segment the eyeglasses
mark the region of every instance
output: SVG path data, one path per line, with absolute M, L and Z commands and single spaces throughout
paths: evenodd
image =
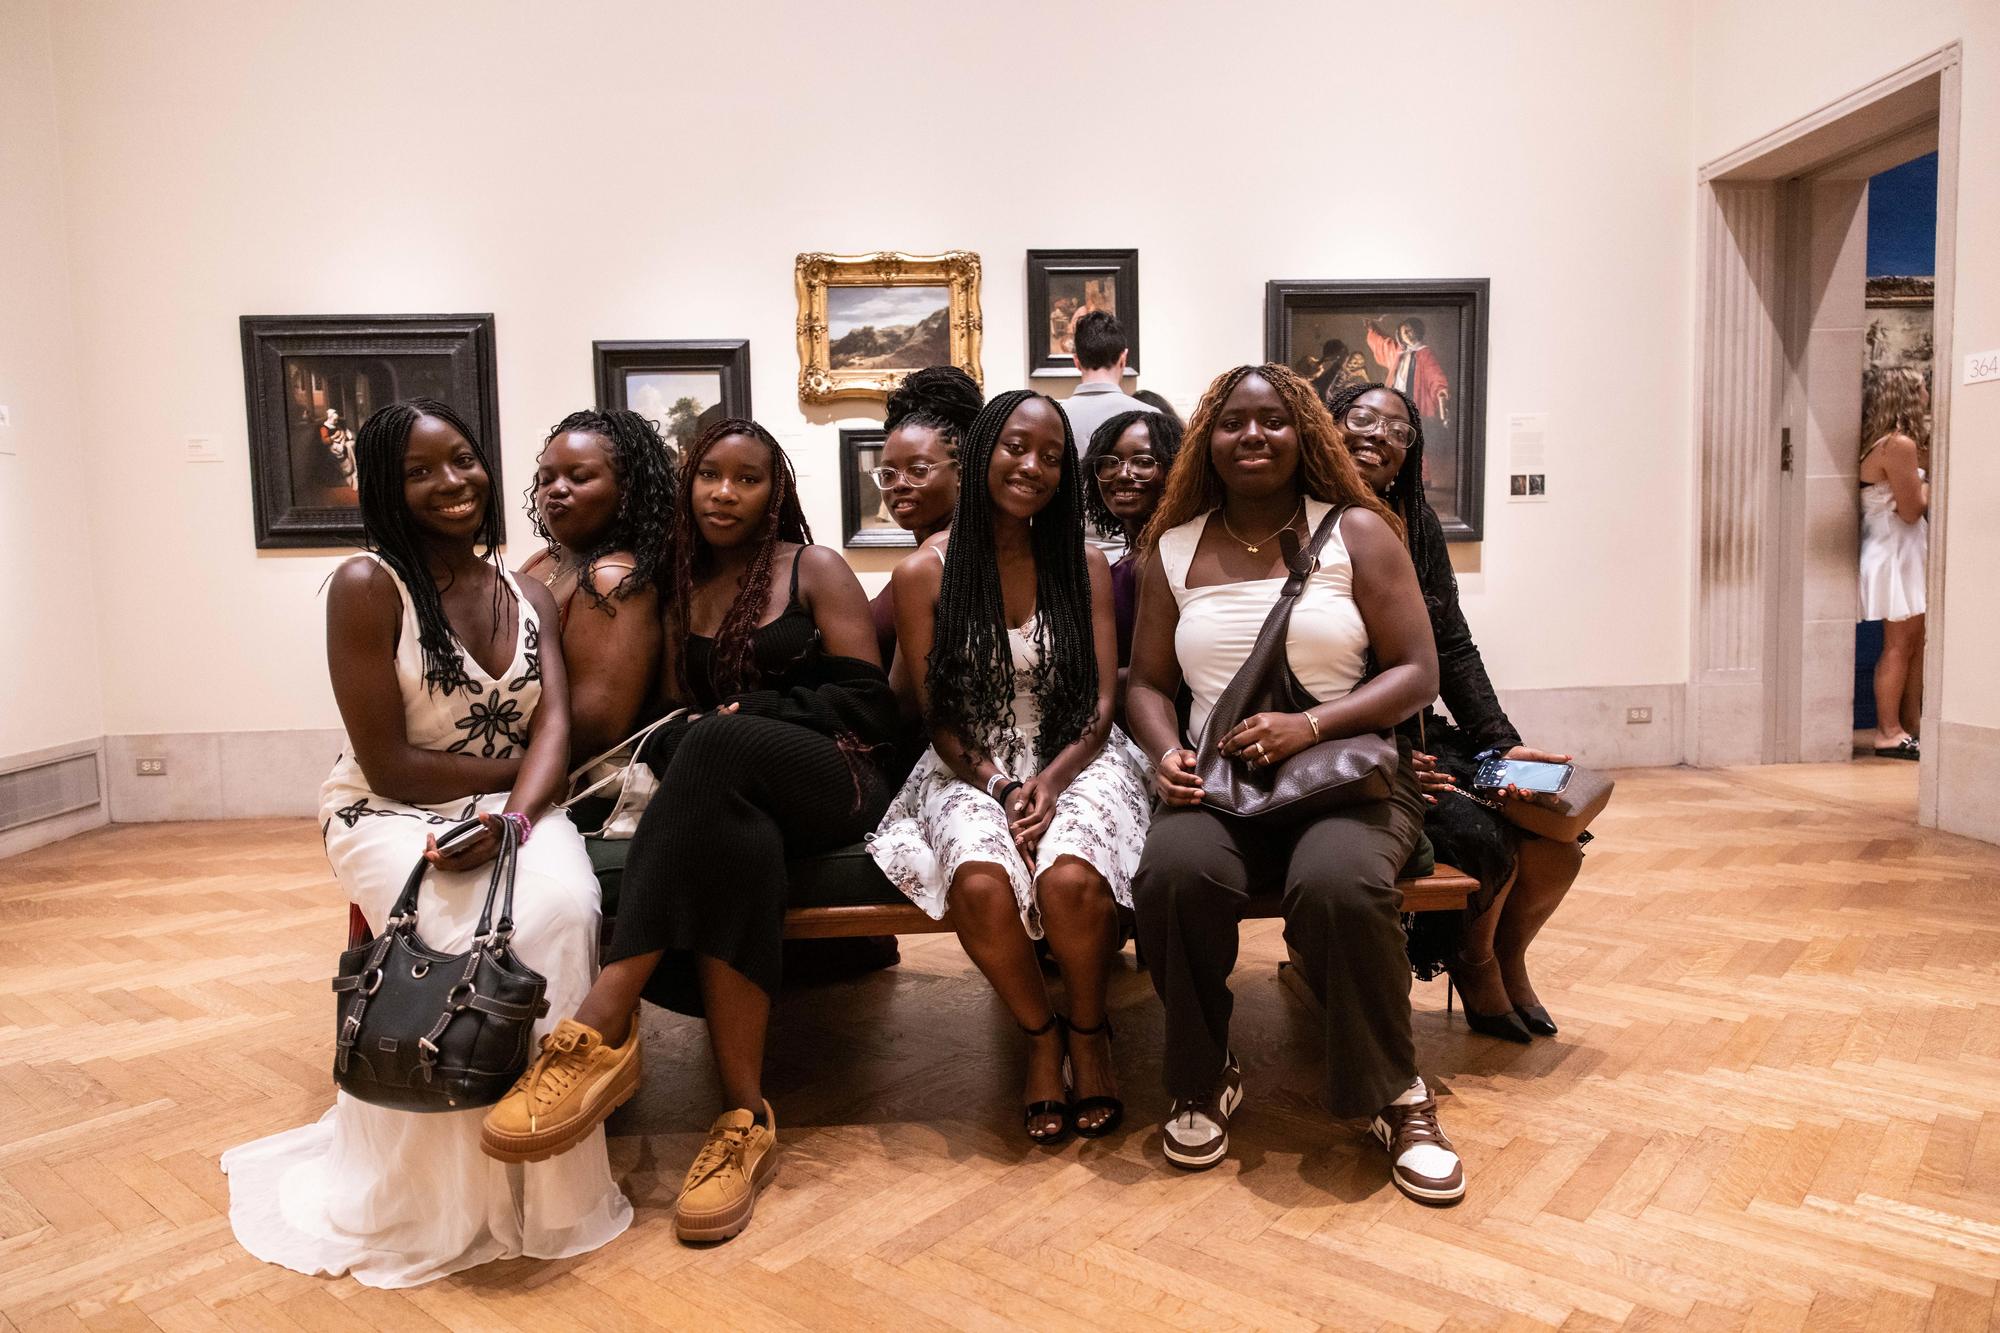
M 1363 433 L 1375 430 L 1379 426 L 1384 434 L 1399 448 L 1408 449 L 1414 442 L 1417 436 L 1415 428 L 1407 422 L 1388 419 L 1372 409 L 1361 406 L 1355 406 L 1350 408 L 1344 420 L 1348 429 Z
M 865 473 L 880 489 L 886 491 L 905 479 L 913 486 L 921 486 L 935 473 L 954 464 L 949 462 L 939 463 L 915 462 L 902 469 L 884 466 L 873 468 Z
M 1109 482 L 1115 480 L 1122 474 L 1129 475 L 1133 480 L 1143 482 L 1157 478 L 1161 470 L 1160 460 L 1153 455 L 1140 453 L 1123 460 L 1111 454 L 1102 455 L 1095 460 L 1092 468 L 1098 481 Z

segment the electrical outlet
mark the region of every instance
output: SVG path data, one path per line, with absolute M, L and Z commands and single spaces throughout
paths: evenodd
M 1649 724 L 1652 720 L 1652 713 L 1650 707 L 1631 707 L 1626 710 L 1626 720 L 1628 724 Z
M 166 762 L 164 758 L 138 758 L 137 763 L 137 775 L 142 777 L 147 776 L 164 776 L 166 772 Z

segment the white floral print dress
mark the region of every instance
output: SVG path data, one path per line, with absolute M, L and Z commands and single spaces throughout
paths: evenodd
M 959 867 L 969 863 L 995 863 L 1007 872 L 1029 937 L 1042 937 L 1036 879 L 1062 856 L 1071 855 L 1091 865 L 1106 879 L 1118 904 L 1131 907 L 1130 889 L 1151 820 L 1144 755 L 1115 725 L 1101 751 L 1057 799 L 1055 816 L 1030 865 L 1011 839 L 1005 809 L 989 795 L 958 779 L 933 749 L 927 749 L 867 843 L 873 858 L 892 883 L 935 920 L 945 916 L 950 884 Z M 1027 779 L 1037 771 L 1034 741 L 1040 718 L 1030 682 L 1041 651 L 1040 613 L 1009 633 L 1015 685 L 1011 731 L 992 746 L 992 760 L 1014 779 Z

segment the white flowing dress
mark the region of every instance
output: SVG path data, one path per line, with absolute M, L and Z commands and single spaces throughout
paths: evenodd
M 1007 872 L 1029 937 L 1042 937 L 1036 879 L 1063 855 L 1075 856 L 1104 875 L 1118 904 L 1131 907 L 1130 887 L 1150 822 L 1145 757 L 1123 732 L 1114 726 L 1102 750 L 1057 798 L 1055 815 L 1030 864 L 1011 838 L 1006 811 L 996 800 L 958 778 L 933 748 L 927 749 L 868 841 L 870 853 L 889 881 L 934 919 L 944 918 L 951 879 L 963 864 L 994 863 Z M 1025 780 L 1037 771 L 1035 744 L 1040 712 L 1032 690 L 1032 674 L 1041 657 L 1040 613 L 1009 633 L 1015 692 L 1011 707 L 1012 728 L 991 747 L 993 761 L 1013 778 Z
M 1927 517 L 1921 516 L 1913 523 L 1903 521 L 1896 512 L 1894 490 L 1886 481 L 1867 484 L 1861 490 L 1862 524 L 1859 559 L 1860 615 L 1862 621 L 1900 621 L 1924 614 L 1927 606 L 1926 563 L 1928 536 Z
M 611 1177 L 602 1127 L 569 1152 L 533 1165 L 506 1165 L 485 1155 L 479 1143 L 484 1107 L 433 1114 L 379 1108 L 336 1091 L 333 1107 L 317 1122 L 227 1151 L 220 1162 L 230 1181 L 231 1220 L 238 1242 L 255 1257 L 310 1275 L 350 1275 L 370 1287 L 408 1287 L 496 1259 L 524 1256 L 553 1260 L 595 1249 L 621 1234 L 631 1221 L 631 1206 Z M 409 743 L 424 748 L 491 758 L 518 757 L 541 694 L 538 617 L 509 574 L 518 609 L 515 657 L 496 679 L 459 645 L 453 678 L 427 690 L 415 614 L 402 583 L 403 613 L 395 661 Z M 596 976 L 600 894 L 581 839 L 562 811 L 541 818 L 518 856 L 513 952 L 546 978 L 550 1013 L 536 1026 L 537 1037 L 574 1012 Z M 378 933 L 429 835 L 472 814 L 504 809 L 504 793 L 418 807 L 373 793 L 352 754 L 342 754 L 322 790 L 321 817 L 327 854 L 341 886 Z M 457 953 L 470 947 L 491 867 L 471 871 L 428 874 L 418 895 L 419 934 L 433 948 Z

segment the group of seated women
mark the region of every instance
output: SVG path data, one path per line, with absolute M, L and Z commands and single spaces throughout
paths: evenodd
M 1039 1145 L 1116 1134 L 1123 1120 L 1105 993 L 1128 910 L 1165 1014 L 1163 1155 L 1186 1169 L 1220 1162 L 1245 1086 L 1229 1037 L 1238 921 L 1252 896 L 1281 894 L 1286 937 L 1326 1004 L 1327 1109 L 1368 1123 L 1397 1188 L 1423 1201 L 1461 1198 L 1465 1176 L 1414 1060 L 1410 974 L 1449 969 L 1477 1030 L 1521 1042 L 1556 1030 L 1528 982 L 1525 951 L 1577 873 L 1579 848 L 1530 838 L 1464 793 L 1478 749 L 1526 751 L 1501 710 L 1467 631 L 1437 518 L 1423 496 L 1421 423 L 1400 392 L 1359 385 L 1329 406 L 1288 368 L 1233 369 L 1212 382 L 1186 429 L 1168 412 L 1128 412 L 1079 443 L 1054 400 L 1025 390 L 983 398 L 963 371 L 918 371 L 891 397 L 878 482 L 888 513 L 919 540 L 872 604 L 838 552 L 812 543 L 789 458 L 767 430 L 748 419 L 717 422 L 678 460 L 650 423 L 627 411 L 582 411 L 560 422 L 540 452 L 528 513 L 547 545 L 514 575 L 497 561 L 504 515 L 480 441 L 446 404 L 420 399 L 377 411 L 355 445 L 366 552 L 339 568 L 329 593 L 329 669 L 350 742 L 322 793 L 325 845 L 340 883 L 377 931 L 416 859 L 429 860 L 418 909 L 426 942 L 445 952 L 467 947 L 504 823 L 526 834 L 518 859 L 516 951 L 549 981 L 538 1055 L 505 1099 L 488 1109 L 416 1116 L 339 1096 L 322 1121 L 231 1151 L 232 1219 L 246 1249 L 288 1267 L 404 1286 L 500 1256 L 566 1256 L 606 1243 L 632 1216 L 609 1170 L 602 1122 L 640 1083 L 640 999 L 704 1018 L 725 1104 L 684 1178 L 674 1215 L 683 1239 L 719 1241 L 743 1230 L 776 1160 L 777 1119 L 761 1084 L 766 1032 L 781 967 L 788 861 L 863 841 L 888 880 L 956 935 L 1025 1035 L 1024 1132 Z M 1249 821 L 1205 807 L 1194 760 L 1209 715 L 1254 643 L 1288 568 L 1325 519 L 1330 523 L 1290 622 L 1285 655 L 1312 708 L 1249 715 L 1217 739 L 1229 762 L 1264 769 L 1321 740 L 1394 731 L 1400 759 L 1390 795 L 1289 825 Z M 619 909 L 600 955 L 598 889 L 566 799 L 566 770 L 655 721 L 636 754 L 657 785 L 632 835 Z M 1440 858 L 1476 874 L 1481 891 L 1447 928 L 1406 933 L 1396 883 L 1426 830 Z M 1114 564 L 1085 539 L 1085 523 L 1125 546 Z M 439 847 L 438 832 L 475 818 L 479 831 Z

